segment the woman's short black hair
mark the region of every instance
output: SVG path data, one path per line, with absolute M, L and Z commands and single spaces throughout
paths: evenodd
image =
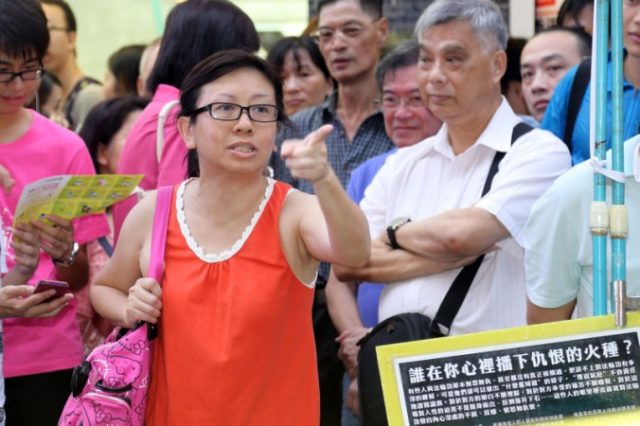
M 326 80 L 330 80 L 332 78 L 324 59 L 316 42 L 311 36 L 304 36 L 302 37 L 285 37 L 276 42 L 270 50 L 266 59 L 268 63 L 274 67 L 277 73 L 281 75 L 283 69 L 286 56 L 290 51 L 292 53 L 298 69 L 300 69 L 301 65 L 298 52 L 302 50 L 306 51 L 314 65 L 322 72 Z
M 38 0 L 0 0 L 0 52 L 11 58 L 27 58 L 34 55 L 41 63 L 49 44 L 49 32 L 47 26 L 47 20 Z
M 119 49 L 110 56 L 108 60 L 108 68 L 115 78 L 116 84 L 115 90 L 117 94 L 121 95 L 137 93 L 137 80 L 139 75 L 140 65 L 140 60 L 146 45 L 140 44 L 125 46 Z
M 100 102 L 93 107 L 87 116 L 80 130 L 79 135 L 85 142 L 90 153 L 96 171 L 99 171 L 98 156 L 100 145 L 108 147 L 114 136 L 120 129 L 131 112 L 138 110 L 143 110 L 149 102 L 148 99 L 137 96 L 129 95 L 130 96 L 118 97 Z
M 227 50 L 210 56 L 198 63 L 185 79 L 181 89 L 180 101 L 181 109 L 180 116 L 189 117 L 192 123 L 199 117 L 193 113 L 198 107 L 198 102 L 203 86 L 237 70 L 249 68 L 260 72 L 272 85 L 275 95 L 275 103 L 279 110 L 277 121 L 279 125 L 290 123 L 284 111 L 282 82 L 278 74 L 274 72 L 267 62 L 253 54 L 240 50 Z M 188 155 L 188 177 L 199 176 L 199 168 L 196 150 L 191 149 Z
M 256 52 L 260 46 L 259 36 L 251 19 L 240 9 L 229 1 L 223 0 L 189 0 L 174 7 L 167 18 L 165 30 L 156 62 L 147 82 L 147 90 L 154 94 L 159 84 L 166 84 L 180 88 L 185 77 L 196 64 L 208 56 L 223 50 L 232 49 L 241 49 L 251 52 Z

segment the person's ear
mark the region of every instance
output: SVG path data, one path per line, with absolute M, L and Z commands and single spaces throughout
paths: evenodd
M 98 165 L 102 166 L 107 167 L 109 163 L 109 146 L 99 143 L 97 153 L 96 160 L 98 164 Z M 96 174 L 97 173 L 101 172 L 98 170 L 96 170 Z
M 74 31 L 68 31 L 67 34 L 67 39 L 68 37 L 70 47 L 74 54 L 76 53 L 77 33 Z
M 180 134 L 188 149 L 196 149 L 194 138 L 193 140 L 193 129 L 190 117 L 180 116 L 177 122 L 177 126 Z
M 493 76 L 495 84 L 498 83 L 504 75 L 506 71 L 507 63 L 507 58 L 505 50 L 496 50 L 493 54 L 492 59 Z
M 389 20 L 385 17 L 381 17 L 377 20 L 376 25 L 378 36 L 378 45 L 381 49 L 386 42 L 389 35 Z

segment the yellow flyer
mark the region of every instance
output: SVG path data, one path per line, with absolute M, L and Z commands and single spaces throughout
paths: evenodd
M 19 223 L 29 223 L 45 215 L 52 214 L 68 219 L 75 219 L 86 215 L 104 212 L 106 208 L 122 200 L 130 195 L 142 179 L 142 175 L 60 175 L 50 177 L 31 183 L 24 188 L 18 203 L 14 217 L 14 227 Z

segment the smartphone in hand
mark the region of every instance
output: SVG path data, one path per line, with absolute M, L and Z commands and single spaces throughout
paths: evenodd
M 34 290 L 34 294 L 46 291 L 51 289 L 55 290 L 55 294 L 41 303 L 45 303 L 62 296 L 65 294 L 70 292 L 70 288 L 67 282 L 52 280 L 40 280 L 37 284 Z

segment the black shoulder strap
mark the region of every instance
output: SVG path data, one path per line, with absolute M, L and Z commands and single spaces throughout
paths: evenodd
M 461 306 L 467 294 L 485 256 L 481 255 L 472 263 L 466 266 L 459 272 L 445 296 L 437 312 L 430 325 L 430 332 L 431 336 L 445 336 L 449 334 L 451 325 Z M 488 173 L 483 190 L 482 196 L 489 192 L 494 177 L 498 170 L 499 164 L 505 154 L 504 152 L 496 152 Z M 522 136 L 532 130 L 532 127 L 523 122 L 519 122 L 513 129 L 511 141 L 511 146 Z
M 568 105 L 563 140 L 571 153 L 572 147 L 572 143 L 571 142 L 576 120 L 586 92 L 587 87 L 590 81 L 591 75 L 591 58 L 585 58 L 577 68 L 571 88 Z

